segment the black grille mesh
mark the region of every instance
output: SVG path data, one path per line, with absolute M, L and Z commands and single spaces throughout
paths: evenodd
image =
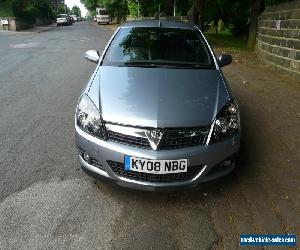
M 164 138 L 163 142 L 162 149 L 169 149 L 182 148 L 196 146 L 205 144 L 209 131 L 209 129 L 176 129 L 172 130 L 167 130 L 166 135 Z M 194 133 L 196 134 L 192 136 L 193 132 Z
M 198 166 L 188 167 L 188 171 L 184 173 L 168 174 L 153 174 L 137 172 L 132 171 L 128 171 L 124 169 L 124 164 L 122 163 L 111 161 L 107 161 L 109 165 L 116 175 L 129 179 L 138 181 L 156 183 L 163 183 L 182 182 L 191 180 L 199 173 L 203 166 Z
M 109 139 L 116 142 L 123 144 L 147 149 L 151 149 L 150 143 L 149 142 L 147 138 L 136 137 L 122 134 L 117 132 L 109 131 Z

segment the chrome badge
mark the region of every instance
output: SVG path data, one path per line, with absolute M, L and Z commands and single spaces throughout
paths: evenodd
M 164 134 L 162 130 L 158 129 L 154 129 L 146 131 L 146 135 L 148 139 L 152 149 L 155 150 L 157 150 L 159 147 Z

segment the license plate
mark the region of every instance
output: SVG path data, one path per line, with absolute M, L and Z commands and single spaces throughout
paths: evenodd
M 131 171 L 147 173 L 154 174 L 163 174 L 180 173 L 187 172 L 188 163 L 188 159 L 172 160 L 151 160 L 145 159 L 129 156 L 125 156 L 124 161 L 124 167 L 126 171 Z

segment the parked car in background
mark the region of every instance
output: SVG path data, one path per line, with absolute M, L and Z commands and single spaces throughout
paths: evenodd
M 74 19 L 69 15 L 68 16 L 70 25 L 72 25 L 74 23 Z
M 83 21 L 83 18 L 80 16 L 78 16 L 77 20 L 78 18 L 78 22 L 81 21 Z
M 197 26 L 186 23 L 158 20 L 126 22 L 117 31 L 101 56 L 98 51 L 87 51 L 84 57 L 98 64 L 94 73 L 79 99 L 75 117 L 76 142 L 82 167 L 89 175 L 109 179 L 122 186 L 150 190 L 180 188 L 191 186 L 226 175 L 234 169 L 239 151 L 241 130 L 239 109 L 221 69 L 232 62 L 231 55 L 224 54 L 216 57 L 207 41 Z
M 76 15 L 71 15 L 71 16 L 74 20 L 75 23 L 76 21 L 77 23 L 78 19 Z
M 111 20 L 110 16 L 108 12 L 105 8 L 96 8 L 96 16 L 98 24 L 103 24 L 101 23 L 109 24 L 109 23 Z
M 57 17 L 57 26 L 64 25 L 70 25 L 71 21 L 70 23 L 69 16 L 66 14 L 59 14 Z

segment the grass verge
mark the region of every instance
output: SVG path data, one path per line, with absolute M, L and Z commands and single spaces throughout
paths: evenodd
M 241 37 L 234 36 L 230 33 L 225 31 L 226 32 L 218 33 L 220 34 L 211 33 L 207 32 L 204 34 L 207 39 L 211 45 L 215 48 L 220 49 L 232 50 L 243 51 L 247 51 L 247 41 L 245 38 Z

